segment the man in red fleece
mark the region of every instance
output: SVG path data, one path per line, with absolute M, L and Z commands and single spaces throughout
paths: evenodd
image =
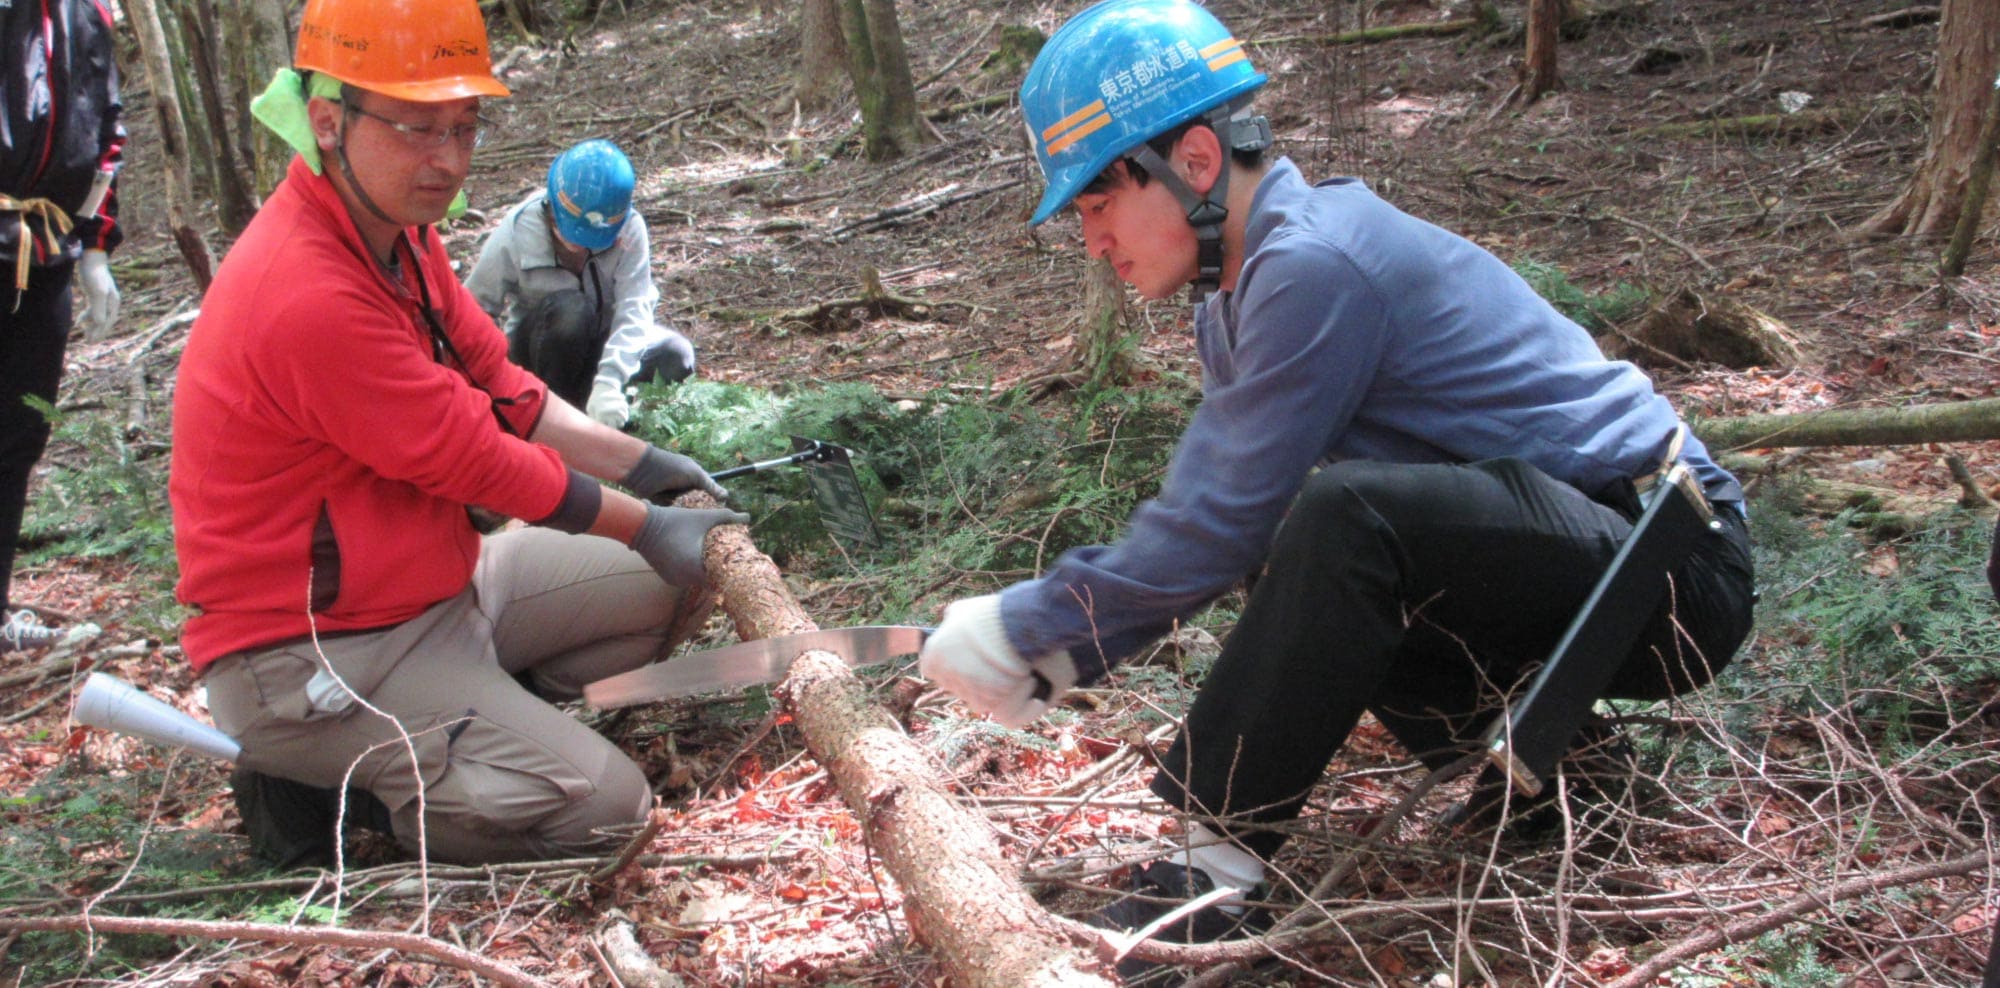
M 662 507 L 598 484 L 610 479 L 647 498 L 696 487 L 722 494 L 699 464 L 593 422 L 506 358 L 506 339 L 457 280 L 432 225 L 455 204 L 481 131 L 480 98 L 508 95 L 491 71 L 484 25 L 474 0 L 311 0 L 304 11 L 293 72 L 281 72 L 256 112 L 300 149 L 286 177 L 224 260 L 191 333 L 177 380 L 171 483 L 182 601 L 193 609 L 182 645 L 206 684 L 214 720 L 243 744 L 237 796 L 256 850 L 283 865 L 325 862 L 339 845 L 333 808 L 345 791 L 349 814 L 389 828 L 410 851 L 458 863 L 550 858 L 609 851 L 651 806 L 650 787 L 630 758 L 544 699 L 576 697 L 584 683 L 652 661 L 701 600 L 703 538 L 714 525 L 749 521 L 740 513 Z M 467 517 L 469 505 L 532 521 L 533 527 L 482 539 Z

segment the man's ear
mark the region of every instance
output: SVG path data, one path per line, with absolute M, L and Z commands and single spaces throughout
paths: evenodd
M 330 152 L 337 146 L 339 139 L 339 124 L 338 119 L 342 114 L 340 104 L 318 97 L 308 99 L 307 106 L 308 119 L 318 147 L 324 152 Z
M 1205 196 L 1220 178 L 1222 168 L 1227 167 L 1228 160 L 1214 131 L 1205 124 L 1189 128 L 1178 142 L 1169 163 L 1195 194 Z

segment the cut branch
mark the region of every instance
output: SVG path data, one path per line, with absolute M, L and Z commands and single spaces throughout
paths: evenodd
M 1759 915 L 1741 918 L 1719 928 L 1707 929 L 1660 952 L 1610 984 L 1605 988 L 1634 988 L 1655 983 L 1657 977 L 1693 957 L 1733 943 L 1741 943 L 1849 899 L 1877 891 L 1901 887 L 1938 878 L 1970 874 L 1992 869 L 1992 857 L 1983 851 L 1957 858 L 1853 877 L 1827 888 L 1805 891 Z

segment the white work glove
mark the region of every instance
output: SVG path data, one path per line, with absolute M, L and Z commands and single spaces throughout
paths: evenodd
M 1021 658 L 1007 638 L 1000 614 L 1000 596 L 984 595 L 949 604 L 936 631 L 929 636 L 920 652 L 919 667 L 922 676 L 954 695 L 976 713 L 984 714 L 1005 727 L 1018 729 L 1044 714 L 1076 683 L 1077 671 L 1067 651 L 1058 651 L 1030 661 Z M 1046 684 L 1041 697 L 1035 695 Z
M 120 308 L 120 295 L 110 269 L 107 251 L 87 248 L 82 254 L 78 269 L 78 278 L 86 300 L 86 337 L 94 340 L 104 337 L 116 322 Z
M 607 378 L 597 378 L 586 401 L 585 413 L 591 418 L 614 429 L 622 429 L 629 420 L 631 412 L 630 405 L 621 384 Z

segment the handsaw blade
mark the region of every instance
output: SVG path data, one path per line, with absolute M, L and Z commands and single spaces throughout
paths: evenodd
M 805 651 L 824 650 L 841 656 L 852 668 L 880 663 L 896 656 L 917 653 L 932 629 L 918 626 L 885 625 L 811 631 L 756 640 L 690 654 L 603 679 L 584 686 L 584 700 L 595 709 L 608 709 L 698 693 L 735 689 L 782 680 L 795 659 Z

